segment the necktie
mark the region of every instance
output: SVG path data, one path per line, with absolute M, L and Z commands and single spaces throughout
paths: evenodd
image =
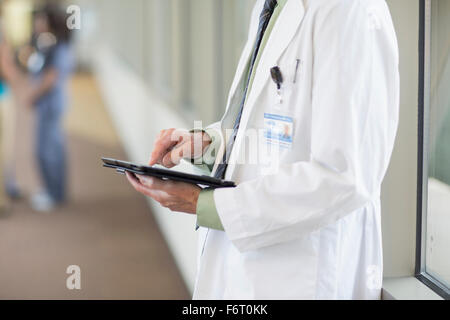
M 247 96 L 248 90 L 253 69 L 259 50 L 263 37 L 273 13 L 275 8 L 277 4 L 277 0 L 266 0 L 262 11 L 260 17 L 259 26 L 256 41 L 254 47 L 253 53 L 250 61 L 250 65 L 244 91 L 243 97 L 240 106 L 238 114 L 234 125 L 232 134 L 227 144 L 223 158 L 216 171 L 214 177 L 222 179 L 224 178 L 232 148 L 233 148 L 240 125 L 243 110 Z

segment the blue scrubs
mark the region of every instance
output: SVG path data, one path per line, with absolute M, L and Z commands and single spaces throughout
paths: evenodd
M 68 81 L 74 65 L 70 45 L 65 43 L 58 43 L 54 49 L 46 62 L 44 69 L 35 76 L 38 82 L 43 73 L 50 68 L 56 69 L 58 74 L 58 78 L 54 86 L 43 96 L 36 103 L 37 118 L 36 147 L 36 155 L 41 175 L 42 180 L 47 192 L 55 202 L 60 203 L 65 201 L 66 197 L 66 178 L 67 174 L 66 169 L 66 145 L 65 138 L 62 126 L 63 118 L 68 104 L 67 89 Z
M 8 88 L 6 84 L 4 82 L 0 81 L 0 100 L 3 100 L 4 96 L 6 96 L 8 92 Z

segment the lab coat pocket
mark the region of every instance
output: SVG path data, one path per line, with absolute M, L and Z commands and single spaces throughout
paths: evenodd
M 282 82 L 279 90 L 277 89 L 277 85 L 273 82 L 271 97 L 270 109 L 276 113 L 285 113 L 282 115 L 287 116 L 292 115 L 295 104 L 295 98 L 300 87 L 302 66 L 302 60 L 298 59 L 289 59 L 289 62 L 280 62 L 280 69 L 282 78 Z

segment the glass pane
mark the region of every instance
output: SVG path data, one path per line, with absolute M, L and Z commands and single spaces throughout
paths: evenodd
M 152 15 L 152 20 L 151 31 L 155 46 L 152 51 L 153 59 L 152 69 L 154 71 L 152 75 L 153 84 L 162 96 L 165 98 L 169 97 L 172 89 L 172 45 L 171 40 L 173 36 L 172 33 L 172 1 L 164 0 L 159 0 L 157 1 L 152 1 L 151 4 L 150 10 L 153 10 Z
M 450 27 L 450 0 L 432 0 L 431 29 L 431 54 L 430 69 L 431 73 L 429 114 L 430 118 L 429 155 L 428 203 L 427 218 L 426 261 L 426 272 L 430 274 L 448 286 L 450 286 L 450 39 L 449 35 Z

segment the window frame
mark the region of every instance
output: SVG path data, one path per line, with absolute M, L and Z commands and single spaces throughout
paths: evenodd
M 418 160 L 417 193 L 417 211 L 416 234 L 416 248 L 415 277 L 435 292 L 446 300 L 450 300 L 450 288 L 449 288 L 433 276 L 426 272 L 426 239 L 427 217 L 428 191 L 428 152 L 429 118 L 430 96 L 430 84 L 431 74 L 430 70 L 431 48 L 431 10 L 432 0 L 420 0 L 419 21 L 419 86 L 418 109 Z

